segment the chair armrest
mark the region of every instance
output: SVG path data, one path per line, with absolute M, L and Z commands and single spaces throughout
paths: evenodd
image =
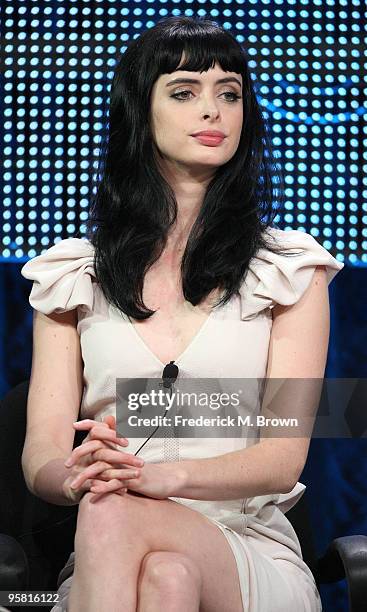
M 4 534 L 0 534 L 0 590 L 27 590 L 29 585 L 29 566 L 27 558 L 23 548 L 13 537 Z
M 346 578 L 348 587 L 350 612 L 365 612 L 367 609 L 367 536 L 359 535 L 352 535 L 334 539 L 329 546 L 324 555 L 318 562 L 318 575 L 320 583 L 330 583 Z

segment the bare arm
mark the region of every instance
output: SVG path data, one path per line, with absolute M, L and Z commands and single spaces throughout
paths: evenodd
M 175 470 L 177 475 L 177 484 L 171 495 L 184 498 L 208 500 L 233 499 L 276 493 L 290 492 L 298 480 L 306 462 L 309 445 L 309 437 L 261 439 L 259 443 L 251 447 L 207 459 L 189 460 L 167 464 L 167 470 Z M 312 282 L 303 296 L 296 304 L 289 306 L 276 305 L 273 309 L 273 322 L 266 378 L 279 378 L 320 379 L 324 378 L 329 338 L 329 302 L 326 272 L 324 266 L 319 266 L 315 271 Z
M 49 502 L 61 505 L 71 505 L 75 503 L 66 496 L 64 485 L 66 480 L 70 475 L 70 471 L 63 464 L 72 451 L 75 431 L 72 423 L 77 420 L 83 387 L 83 370 L 79 336 L 76 329 L 77 321 L 76 309 L 65 313 L 45 315 L 34 310 L 32 367 L 27 406 L 27 424 L 26 437 L 22 455 L 22 467 L 27 485 L 31 492 Z

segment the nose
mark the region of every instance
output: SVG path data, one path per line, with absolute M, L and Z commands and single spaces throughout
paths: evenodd
M 219 110 L 217 106 L 217 105 L 213 99 L 203 99 L 202 105 L 201 114 L 203 118 L 209 118 L 214 119 L 218 117 L 219 115 Z
M 219 115 L 218 111 L 213 109 L 202 113 L 203 118 L 209 118 L 214 119 L 218 117 Z

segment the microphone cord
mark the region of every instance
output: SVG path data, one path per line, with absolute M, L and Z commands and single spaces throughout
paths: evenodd
M 170 363 L 165 366 L 162 376 L 163 383 L 163 387 L 168 388 L 169 390 L 170 396 L 172 399 L 172 386 L 176 380 L 178 375 L 178 368 L 174 361 L 170 361 Z M 136 456 L 158 429 L 161 425 L 159 423 L 152 433 L 139 448 L 134 454 Z M 166 415 L 168 410 L 167 406 L 163 415 L 164 419 Z

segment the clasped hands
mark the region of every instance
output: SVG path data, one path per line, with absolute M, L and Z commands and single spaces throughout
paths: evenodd
M 94 494 L 95 501 L 102 494 L 113 492 L 120 495 L 124 495 L 129 490 L 142 495 L 158 499 L 165 499 L 176 494 L 179 476 L 178 464 L 168 463 L 151 463 L 145 464 L 143 460 L 133 454 L 118 450 L 113 445 L 125 447 L 129 444 L 127 438 L 120 438 L 116 436 L 116 421 L 114 416 L 110 415 L 104 418 L 102 422 L 86 419 L 73 423 L 74 428 L 78 430 L 90 430 L 81 445 L 74 448 L 64 465 L 71 470 L 71 475 L 66 480 L 64 484 L 68 496 L 74 501 L 79 502 L 83 494 L 88 491 Z

